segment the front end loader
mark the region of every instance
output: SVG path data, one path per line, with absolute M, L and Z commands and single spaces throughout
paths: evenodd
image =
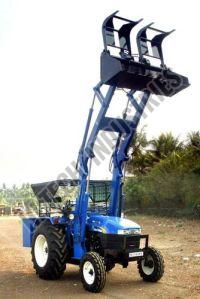
M 38 217 L 23 218 L 23 243 L 25 247 L 31 247 L 33 265 L 38 276 L 43 279 L 58 279 L 63 275 L 67 264 L 74 264 L 79 266 L 83 285 L 86 290 L 92 292 L 99 292 L 104 288 L 106 280 L 106 273 L 110 271 L 118 264 L 125 268 L 132 262 L 136 262 L 140 276 L 146 281 L 155 282 L 161 279 L 164 273 L 164 261 L 160 252 L 149 245 L 149 236 L 142 233 L 140 225 L 123 217 L 123 211 L 125 196 L 123 192 L 124 172 L 125 165 L 129 158 L 128 150 L 148 100 L 151 95 L 171 97 L 189 86 L 188 78 L 177 73 L 168 68 L 164 61 L 162 49 L 162 41 L 173 32 L 166 32 L 154 27 L 152 23 L 143 27 L 137 32 L 134 51 L 132 40 L 132 31 L 135 31 L 142 20 L 134 21 L 121 17 L 115 12 L 104 20 L 102 28 L 104 47 L 101 57 L 101 79 L 94 89 L 94 97 L 89 112 L 84 135 L 78 156 L 77 165 L 78 179 L 71 179 L 61 180 L 31 185 L 39 203 L 39 213 Z M 108 181 L 93 181 L 90 176 L 93 160 L 95 156 L 94 146 L 98 135 L 101 131 L 115 133 L 116 139 L 115 145 L 112 155 L 112 179 Z M 121 117 L 116 118 L 108 116 L 107 112 L 114 96 L 120 90 L 125 92 L 126 104 Z M 92 126 L 92 122 L 95 100 L 99 100 L 100 108 Z M 130 106 L 134 109 L 133 116 L 127 113 Z M 103 86 L 108 88 L 104 94 L 102 90 Z M 70 199 L 66 200 L 66 195 L 70 195 Z

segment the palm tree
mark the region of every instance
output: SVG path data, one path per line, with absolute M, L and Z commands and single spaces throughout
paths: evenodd
M 187 139 L 188 143 L 188 147 L 193 147 L 193 148 L 198 150 L 199 152 L 200 148 L 200 131 L 192 131 L 192 132 L 188 134 Z
M 146 150 L 147 146 L 148 148 L 149 142 L 146 135 L 145 128 L 144 126 L 138 133 L 137 131 L 130 147 L 131 151 L 131 158 L 128 163 L 127 166 L 127 170 L 128 172 L 136 175 L 139 174 L 145 174 L 147 171 L 152 165 L 151 160 L 152 162 L 151 154 Z
M 146 133 L 143 128 L 140 132 L 137 132 L 131 146 L 132 150 L 131 157 L 133 158 L 128 162 L 127 169 L 128 172 L 136 175 L 140 174 L 144 174 L 151 170 L 155 163 L 157 163 L 162 160 L 170 156 L 174 159 L 174 158 L 179 157 L 180 152 L 184 150 L 183 142 L 180 141 L 178 137 L 174 137 L 171 133 L 163 133 L 157 138 L 150 141 L 147 140 Z
M 183 143 L 179 141 L 179 139 L 177 136 L 176 138 L 170 133 L 165 133 L 167 134 L 162 133 L 157 139 L 154 139 L 150 141 L 150 144 L 152 148 L 150 151 L 151 151 L 154 157 L 155 161 L 156 162 L 160 161 L 160 160 L 165 158 L 170 155 L 170 154 L 175 153 L 183 149 Z

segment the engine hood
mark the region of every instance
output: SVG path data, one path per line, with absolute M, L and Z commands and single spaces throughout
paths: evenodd
M 89 227 L 89 230 L 93 231 L 97 231 L 110 234 L 118 234 L 118 230 L 134 230 L 142 228 L 136 223 L 130 220 L 123 218 L 111 216 L 96 215 L 92 215 L 87 219 L 87 223 Z

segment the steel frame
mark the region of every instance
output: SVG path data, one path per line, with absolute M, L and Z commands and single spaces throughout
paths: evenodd
M 77 198 L 76 205 L 74 225 L 74 258 L 80 259 L 86 251 L 85 244 L 85 236 L 87 213 L 89 194 L 88 186 L 89 186 L 91 162 L 95 156 L 93 150 L 96 139 L 100 130 L 116 132 L 118 135 L 114 151 L 112 156 L 113 168 L 113 173 L 111 185 L 111 196 L 109 210 L 109 216 L 121 216 L 123 196 L 122 192 L 124 163 L 128 160 L 128 150 L 131 142 L 134 136 L 139 122 L 150 95 L 150 91 L 144 91 L 139 104 L 134 95 L 136 90 L 130 90 L 127 94 L 128 100 L 136 110 L 132 120 L 126 120 L 126 112 L 122 119 L 116 118 L 106 117 L 106 113 L 114 95 L 116 88 L 115 86 L 109 86 L 105 98 L 100 90 L 103 84 L 101 81 L 94 89 L 94 96 L 91 107 L 89 111 L 87 122 L 83 139 L 80 149 L 77 164 L 77 169 L 79 173 L 79 179 L 80 185 L 79 194 Z M 89 130 L 94 109 L 94 105 L 95 97 L 97 97 L 101 105 L 98 115 L 89 136 L 88 135 Z

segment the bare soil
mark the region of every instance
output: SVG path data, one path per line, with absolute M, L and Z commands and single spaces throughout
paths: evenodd
M 147 283 L 142 281 L 139 276 L 135 262 L 131 263 L 127 269 L 123 269 L 119 264 L 107 275 L 107 282 L 105 287 L 101 294 L 93 294 L 86 292 L 83 288 L 80 280 L 79 269 L 77 266 L 67 265 L 67 269 L 62 279 L 57 281 L 48 281 L 40 280 L 35 274 L 31 262 L 30 249 L 22 248 L 21 223 L 20 217 L 0 217 L 0 299 L 9 298 L 76 298 L 200 298 L 200 221 L 193 221 L 179 220 L 164 218 L 141 216 L 131 218 L 142 225 L 143 233 L 150 233 L 150 244 L 161 250 L 165 260 L 165 274 L 161 281 L 157 283 Z

